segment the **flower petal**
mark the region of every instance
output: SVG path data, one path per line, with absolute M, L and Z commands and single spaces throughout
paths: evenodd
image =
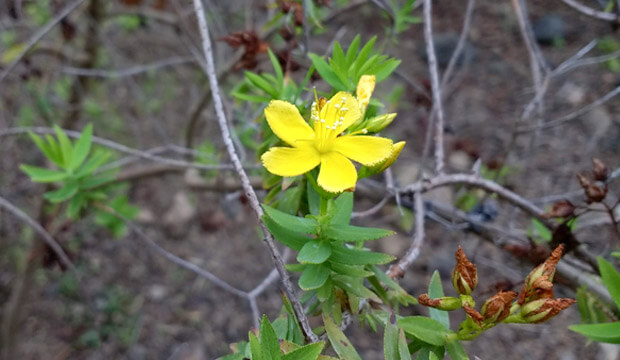
M 314 138 L 314 132 L 302 117 L 297 107 L 290 103 L 279 100 L 273 100 L 269 105 L 264 112 L 268 123 L 273 132 L 283 141 L 292 146 L 296 146 L 296 140 L 303 139 L 308 140 Z
M 301 147 L 292 148 L 284 147 L 274 147 L 262 155 L 261 158 L 263 164 L 267 170 L 273 174 L 287 177 L 300 175 L 311 170 L 321 162 L 321 158 L 318 152 L 313 147 L 307 146 L 303 146 Z
M 357 172 L 352 162 L 342 155 L 336 152 L 330 152 L 321 154 L 321 167 L 317 181 L 319 186 L 320 186 L 327 191 L 337 193 L 354 187 L 357 179 Z
M 326 120 L 325 126 L 332 126 L 337 121 L 342 121 L 341 125 L 337 126 L 338 133 L 344 131 L 355 122 L 360 119 L 362 115 L 359 108 L 359 105 L 355 97 L 350 93 L 341 91 L 334 95 L 325 106 L 322 107 L 320 111 L 320 119 Z
M 358 83 L 356 93 L 359 104 L 363 112 L 368 105 L 371 97 L 375 87 L 376 79 L 375 75 L 362 75 Z
M 389 157 L 392 152 L 392 141 L 389 139 L 380 137 L 359 135 L 346 135 L 335 138 L 334 140 L 332 150 L 338 152 L 343 155 L 364 165 L 371 166 L 380 162 Z

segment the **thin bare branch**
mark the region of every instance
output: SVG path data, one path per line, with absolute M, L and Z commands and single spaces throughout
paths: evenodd
M 456 47 L 450 58 L 449 62 L 443 75 L 441 81 L 441 88 L 445 91 L 446 86 L 449 80 L 464 49 L 466 44 L 472 19 L 475 6 L 475 0 L 469 0 L 466 10 L 461 33 Z
M 82 4 L 86 0 L 76 0 L 68 5 L 64 8 L 44 26 L 35 33 L 26 43 L 24 47 L 15 58 L 14 60 L 10 62 L 0 74 L 0 84 L 15 67 L 34 46 L 56 25 Z
M 392 266 L 388 273 L 392 277 L 402 277 L 404 273 L 418 257 L 421 249 L 424 242 L 425 232 L 424 226 L 425 212 L 424 204 L 421 191 L 420 191 L 414 193 L 415 228 L 415 230 L 412 239 L 412 243 L 404 257 L 399 260 L 398 263 Z
M 62 264 L 76 274 L 76 278 L 78 278 L 75 266 L 71 261 L 63 249 L 55 239 L 42 226 L 20 209 L 15 206 L 7 200 L 0 196 L 0 207 L 4 209 L 29 226 L 39 235 L 58 257 Z
M 177 65 L 190 64 L 196 63 L 196 59 L 193 57 L 174 57 L 149 64 L 132 66 L 128 68 L 115 70 L 79 68 L 67 66 L 63 67 L 61 71 L 66 74 L 71 75 L 87 77 L 114 78 L 118 78 L 137 75 L 147 72 Z
M 584 14 L 601 20 L 610 21 L 620 21 L 618 15 L 601 11 L 596 10 L 586 6 L 574 0 L 562 0 L 565 4 L 580 12 Z
M 215 107 L 217 118 L 222 134 L 222 138 L 230 158 L 242 184 L 246 196 L 259 221 L 263 214 L 258 198 L 255 192 L 236 152 L 231 136 L 219 91 L 219 87 L 215 69 L 208 27 L 201 0 L 194 0 L 193 3 L 198 22 L 203 49 L 206 60 L 206 68 L 212 92 L 213 102 Z M 306 316 L 303 308 L 299 301 L 295 292 L 288 273 L 284 266 L 284 262 L 272 236 L 261 220 L 260 225 L 264 235 L 264 239 L 271 253 L 280 276 L 284 289 L 294 306 L 296 314 L 307 337 L 313 342 L 317 342 L 318 338 L 313 332 Z
M 423 6 L 424 22 L 424 35 L 428 60 L 429 69 L 431 81 L 433 103 L 437 110 L 437 118 L 435 124 L 435 170 L 437 174 L 443 174 L 444 170 L 444 146 L 443 142 L 444 112 L 442 102 L 442 98 L 437 65 L 437 61 L 433 39 L 432 28 L 432 0 L 424 0 Z

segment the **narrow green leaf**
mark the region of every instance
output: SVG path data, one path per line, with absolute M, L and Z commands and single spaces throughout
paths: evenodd
M 54 160 L 53 160 L 58 166 L 62 168 L 64 167 L 63 158 L 62 152 L 60 146 L 56 140 L 52 135 L 46 133 L 45 138 L 48 144 L 49 148 L 54 154 Z
M 58 156 L 55 147 L 55 142 L 51 144 L 45 143 L 47 142 L 37 135 L 31 132 L 27 132 L 31 139 L 43 154 L 50 160 L 60 167 L 62 167 L 62 158 Z
M 290 300 L 283 291 L 282 293 L 282 299 L 283 307 L 287 315 L 288 321 L 288 334 L 287 338 L 291 341 L 298 345 L 303 343 L 303 335 L 292 304 Z
M 399 330 L 397 325 L 388 320 L 384 329 L 384 340 L 383 338 L 384 356 L 385 360 L 400 360 L 399 348 L 398 339 Z
M 268 54 L 272 65 L 274 69 L 274 73 L 276 74 L 276 78 L 279 85 L 279 91 L 277 92 L 281 92 L 281 89 L 283 85 L 283 72 L 280 64 L 277 58 L 273 52 L 269 48 L 268 50 Z
M 305 243 L 301 250 L 299 252 L 297 259 L 300 263 L 313 264 L 320 264 L 325 262 L 330 256 L 332 252 L 331 245 L 326 241 L 317 240 L 313 240 Z
M 307 264 L 299 280 L 299 287 L 305 291 L 316 289 L 322 286 L 327 280 L 330 274 L 330 268 L 323 264 L 314 265 L 316 264 Z
M 231 95 L 240 100 L 258 103 L 266 103 L 272 100 L 268 97 L 255 95 L 247 94 L 239 92 L 232 92 L 232 94 Z
M 61 152 L 63 157 L 63 168 L 68 169 L 71 163 L 72 159 L 72 154 L 73 148 L 70 140 L 66 134 L 63 129 L 61 129 L 57 124 L 53 127 L 60 145 Z
M 318 359 L 321 352 L 324 346 L 324 342 L 319 342 L 304 346 L 284 355 L 281 360 L 314 360 Z
M 592 340 L 599 342 L 616 344 L 620 344 L 620 322 L 614 322 L 610 323 L 590 324 L 570 325 L 569 329 L 585 336 Z
M 401 360 L 409 360 L 411 359 L 411 355 L 409 351 L 408 346 L 407 340 L 404 331 L 400 328 L 398 339 L 398 349 L 399 355 Z
M 375 43 L 377 38 L 376 36 L 373 36 L 363 47 L 360 51 L 354 63 L 354 70 L 357 77 L 356 81 L 364 74 L 360 73 L 359 69 L 366 63 L 366 61 L 372 52 Z
M 340 275 L 336 275 L 332 277 L 335 285 L 348 292 L 357 296 L 375 301 L 375 302 L 380 303 L 382 302 L 380 298 L 373 292 L 364 286 L 363 282 L 363 278 L 357 278 Z
M 79 187 L 76 182 L 69 182 L 60 188 L 54 191 L 47 192 L 44 194 L 44 198 L 53 203 L 59 203 L 69 199 L 75 195 L 78 191 Z
M 78 216 L 82 208 L 86 203 L 86 199 L 84 195 L 82 194 L 78 194 L 72 198 L 67 208 L 67 216 L 72 219 L 76 219 Z
M 326 61 L 321 57 L 315 54 L 311 53 L 309 55 L 314 66 L 324 80 L 337 90 L 348 90 L 348 86 L 344 83 L 342 81 Z
M 399 327 L 403 329 L 407 333 L 431 345 L 440 346 L 444 345 L 446 341 L 446 337 L 450 332 L 439 322 L 433 319 L 422 316 L 410 316 L 398 320 Z
M 620 309 L 620 273 L 614 268 L 612 264 L 607 261 L 603 258 L 599 256 L 598 259 L 598 263 L 601 275 L 603 282 L 607 288 L 617 307 Z
M 351 215 L 353 208 L 353 192 L 345 192 L 339 196 L 333 203 L 331 218 L 331 224 L 349 225 Z
M 348 225 L 334 224 L 330 224 L 325 230 L 324 235 L 329 238 L 341 242 L 356 242 L 380 239 L 395 234 L 394 231 L 377 228 L 361 227 Z
M 386 254 L 357 249 L 348 248 L 342 245 L 332 244 L 332 255 L 330 256 L 330 260 L 336 262 L 349 265 L 385 264 L 394 260 L 394 257 Z
M 286 246 L 294 250 L 300 251 L 306 242 L 313 240 L 312 239 L 301 234 L 290 230 L 279 225 L 273 220 L 269 217 L 264 215 L 262 219 L 264 223 L 267 227 L 272 235 L 280 242 Z
M 246 71 L 245 74 L 246 78 L 255 86 L 271 96 L 272 99 L 279 99 L 279 94 L 277 91 L 269 82 L 259 75 L 248 71 Z
M 104 164 L 107 160 L 110 157 L 111 153 L 107 151 L 100 151 L 95 153 L 89 157 L 87 161 L 80 166 L 77 170 L 75 174 L 75 178 L 80 178 L 90 174 L 94 172 L 97 168 Z
M 330 298 L 333 293 L 334 286 L 333 282 L 330 276 L 325 283 L 319 288 L 316 290 L 317 294 L 317 298 L 322 302 L 326 301 Z
M 323 321 L 325 325 L 325 329 L 328 337 L 332 346 L 341 359 L 352 360 L 362 360 L 360 356 L 355 349 L 351 343 L 345 335 L 333 321 L 328 315 L 323 314 Z
M 377 82 L 381 81 L 385 79 L 394 72 L 401 62 L 401 60 L 393 59 L 389 59 L 382 65 L 380 69 L 379 69 L 375 72 L 376 80 Z
M 307 193 L 308 206 L 309 208 L 310 214 L 315 215 L 319 215 L 320 209 L 320 196 L 313 187 L 311 182 L 307 181 L 306 183 Z
M 263 354 L 263 350 L 260 343 L 258 339 L 254 334 L 253 332 L 249 332 L 249 339 L 250 347 L 252 358 L 252 360 L 269 360 L 269 358 Z
M 415 359 L 418 360 L 424 360 L 443 359 L 444 357 L 445 350 L 443 346 L 433 346 L 426 344 L 423 345 L 419 351 Z
M 263 315 L 261 322 L 260 331 L 260 338 L 261 346 L 263 350 L 263 354 L 267 355 L 272 360 L 276 360 L 280 359 L 280 355 L 279 342 L 276 334 L 269 320 L 266 315 Z
M 446 349 L 448 352 L 452 360 L 469 360 L 469 358 L 462 345 L 460 341 L 456 340 L 452 340 L 454 341 L 448 341 L 446 344 Z
M 432 276 L 430 281 L 428 294 L 431 299 L 439 298 L 444 296 L 441 279 L 438 271 L 436 269 Z M 447 311 L 440 310 L 432 308 L 429 308 L 430 317 L 440 322 L 446 329 L 450 329 L 450 320 L 449 315 Z
M 364 269 L 363 265 L 347 265 L 335 262 L 330 262 L 330 266 L 332 270 L 336 273 L 343 275 L 355 277 L 365 278 L 373 275 L 373 273 Z
M 92 124 L 88 124 L 84 129 L 81 136 L 77 141 L 73 149 L 72 157 L 71 162 L 68 167 L 72 170 L 77 169 L 84 161 L 88 155 L 90 151 L 92 143 L 92 139 L 93 129 Z
M 58 171 L 22 164 L 19 168 L 26 173 L 30 177 L 33 182 L 39 182 L 44 183 L 57 182 L 66 179 L 68 175 L 66 173 Z
M 350 69 L 353 63 L 358 52 L 361 39 L 361 36 L 358 34 L 353 40 L 347 50 L 346 57 L 346 69 Z
M 266 214 L 279 225 L 292 231 L 299 233 L 305 233 L 316 234 L 316 229 L 317 225 L 314 219 L 303 218 L 288 214 L 285 213 L 273 208 L 263 204 L 263 208 Z

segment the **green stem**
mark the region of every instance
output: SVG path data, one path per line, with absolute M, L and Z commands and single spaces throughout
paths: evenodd
M 328 205 L 330 199 L 322 196 L 320 196 L 320 216 L 324 216 L 327 215 L 327 211 Z

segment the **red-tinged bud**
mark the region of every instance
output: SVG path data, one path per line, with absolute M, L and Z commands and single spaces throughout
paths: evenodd
M 608 175 L 608 171 L 607 167 L 601 160 L 597 158 L 593 158 L 592 160 L 593 168 L 593 173 L 594 179 L 598 181 L 605 182 L 607 179 Z
M 487 300 L 483 305 L 480 312 L 483 318 L 483 322 L 491 324 L 500 322 L 509 316 L 512 303 L 517 298 L 517 292 L 509 291 L 506 292 L 500 291 Z
M 550 257 L 545 262 L 534 269 L 526 278 L 518 300 L 519 305 L 539 299 L 549 299 L 553 297 L 552 282 L 556 267 L 562 256 L 563 250 L 563 245 L 559 245 L 552 253 Z
M 521 308 L 521 313 L 524 320 L 529 323 L 541 323 L 546 321 L 560 313 L 560 312 L 576 302 L 576 300 L 568 298 L 563 298 L 559 299 L 542 299 L 530 302 Z
M 483 320 L 483 316 L 477 311 L 472 307 L 466 304 L 463 304 L 463 308 L 467 314 L 477 325 L 481 326 L 481 324 Z
M 585 188 L 585 192 L 588 202 L 601 202 L 606 196 L 607 192 L 607 188 L 606 186 L 602 188 L 597 185 L 593 184 L 591 184 Z
M 575 207 L 571 202 L 567 200 L 563 200 L 558 202 L 554 204 L 552 208 L 544 214 L 542 216 L 546 218 L 565 218 L 573 215 Z
M 581 173 L 577 173 L 576 176 L 579 182 L 581 187 L 585 190 L 586 188 L 592 184 L 592 183 L 586 176 Z
M 460 298 L 450 297 L 443 297 L 432 299 L 427 294 L 423 294 L 418 297 L 418 301 L 420 305 L 431 307 L 442 310 L 446 311 L 450 311 L 458 309 L 462 306 Z
M 468 260 L 460 244 L 455 254 L 456 264 L 452 276 L 452 283 L 457 292 L 461 295 L 470 295 L 472 291 L 476 288 L 478 281 L 476 266 Z

